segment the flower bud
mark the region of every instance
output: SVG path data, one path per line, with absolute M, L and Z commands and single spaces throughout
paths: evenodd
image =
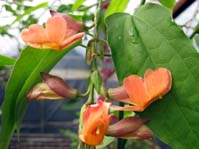
M 42 72 L 41 75 L 45 82 L 49 87 L 51 89 L 60 96 L 64 97 L 65 98 L 76 98 L 78 95 L 79 94 L 77 89 L 74 89 L 69 86 L 69 85 L 64 82 L 64 80 L 59 77 L 52 75 L 51 75 L 47 73 Z
M 45 83 L 39 83 L 28 93 L 27 98 L 32 100 L 33 99 L 39 100 L 48 99 L 62 99 L 65 97 L 60 96 L 54 92 L 54 91 L 50 89 L 48 85 Z
M 128 139 L 135 139 L 133 140 L 146 139 L 151 138 L 153 137 L 153 133 L 151 131 L 148 127 L 144 125 L 148 120 L 146 119 L 141 118 L 137 117 L 128 117 L 126 118 L 121 120 L 110 126 L 109 127 L 108 132 L 107 130 L 107 135 L 110 136 L 121 138 Z
M 58 99 L 71 98 L 71 99 L 75 98 L 79 95 L 78 90 L 72 88 L 67 84 L 64 81 L 64 80 L 56 76 L 55 76 L 42 72 L 41 75 L 45 82 L 43 83 L 38 83 L 29 93 L 27 97 L 29 99 L 35 99 L 39 100 L 46 99 Z

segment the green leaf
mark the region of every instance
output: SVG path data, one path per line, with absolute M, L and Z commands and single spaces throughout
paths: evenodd
M 175 2 L 175 0 L 159 0 L 162 5 L 168 8 L 173 9 Z
M 5 93 L 4 101 L 2 107 L 2 125 L 0 135 L 0 148 L 3 149 L 7 149 L 11 138 L 14 131 L 17 126 L 19 127 L 20 124 L 22 120 L 27 106 L 29 102 L 26 98 L 26 96 L 29 91 L 37 82 L 41 81 L 40 74 L 40 72 L 44 71 L 47 72 L 66 54 L 69 50 L 76 46 L 79 42 L 64 50 L 60 51 L 59 51 L 44 49 L 36 49 L 29 47 L 25 48 L 22 52 L 19 58 L 16 62 L 13 70 L 8 82 Z
M 24 13 L 20 15 L 16 16 L 18 17 L 9 25 L 11 26 L 20 20 L 25 16 L 29 14 L 38 9 L 43 8 L 48 6 L 48 2 L 45 2 L 41 3 L 24 11 Z
M 11 12 L 13 15 L 17 15 L 16 11 L 9 5 L 4 5 L 6 10 L 7 11 Z
M 9 65 L 13 65 L 15 63 L 15 59 L 1 55 L 0 56 L 0 66 Z
M 120 83 L 122 82 L 123 78 L 131 74 L 137 74 L 142 76 L 148 67 L 154 69 L 160 67 L 166 67 L 171 71 L 173 80 L 171 91 L 161 100 L 154 103 L 145 110 L 141 115 L 143 117 L 150 118 L 149 126 L 160 139 L 169 144 L 175 149 L 199 148 L 199 144 L 198 140 L 199 136 L 199 83 L 199 55 L 194 48 L 190 39 L 183 33 L 182 29 L 177 26 L 172 19 L 170 14 L 170 10 L 159 5 L 150 3 L 139 8 L 133 16 L 123 13 L 115 14 L 107 18 L 106 22 L 107 24 L 108 42 L 112 50 L 112 54 L 117 73 Z
M 104 149 L 110 144 L 114 141 L 114 137 L 111 137 L 105 136 L 103 141 L 101 145 L 97 146 L 96 145 L 96 149 Z
M 130 0 L 111 0 L 111 1 L 107 9 L 105 14 L 105 18 L 110 15 L 117 12 L 123 12 L 127 6 L 129 1 Z
M 100 74 L 97 70 L 93 72 L 91 76 L 91 80 L 93 83 L 97 92 L 100 93 L 100 91 L 102 83 L 102 79 Z
M 77 10 L 85 1 L 86 0 L 76 0 L 72 8 L 73 11 Z

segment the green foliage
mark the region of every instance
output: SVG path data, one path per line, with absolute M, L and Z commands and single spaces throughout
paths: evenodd
M 199 147 L 198 137 L 199 139 L 199 111 L 199 68 L 198 70 L 199 62 L 199 56 L 197 52 L 194 48 L 190 39 L 188 39 L 180 28 L 172 20 L 169 10 L 159 5 L 150 3 L 139 8 L 133 16 L 125 13 L 121 13 L 115 14 L 107 18 L 106 23 L 107 23 L 108 41 L 111 48 L 117 75 L 121 83 L 123 78 L 131 74 L 137 74 L 142 76 L 148 67 L 154 69 L 160 67 L 166 67 L 171 71 L 173 80 L 171 91 L 161 100 L 154 103 L 142 113 L 139 115 L 150 119 L 148 125 L 159 138 L 169 144 L 174 148 L 178 149 L 195 148 Z M 187 139 L 184 139 L 186 135 Z
M 175 2 L 175 0 L 159 0 L 161 4 L 168 8 L 173 9 Z
M 111 0 L 110 5 L 109 4 L 107 11 L 106 9 L 105 18 L 110 15 L 117 12 L 123 12 L 128 4 L 129 0 Z
M 68 13 L 72 12 L 72 6 L 74 5 L 70 4 L 72 5 L 65 5 L 63 4 L 59 6 L 57 10 L 59 12 L 63 13 L 64 12 Z
M 44 2 L 42 3 L 41 3 L 33 7 L 31 7 L 25 10 L 23 14 L 17 16 L 15 20 L 11 23 L 11 26 L 22 19 L 23 17 L 31 13 L 36 10 L 40 9 L 41 8 L 47 7 L 48 6 L 48 2 Z
M 16 11 L 9 5 L 5 5 L 6 12 L 7 11 L 8 11 L 12 13 L 13 15 L 17 15 Z
M 1 55 L 0 56 L 0 66 L 9 65 L 13 65 L 15 63 L 15 59 Z
M 38 82 L 41 81 L 40 74 L 43 71 L 48 72 L 66 53 L 76 45 L 80 43 L 77 43 L 72 46 L 64 50 L 60 51 L 51 50 L 45 49 L 36 49 L 29 47 L 25 48 L 22 52 L 15 65 L 11 75 L 8 82 L 5 93 L 4 101 L 2 107 L 2 125 L 0 135 L 0 148 L 3 149 L 7 149 L 12 135 L 16 127 L 20 127 L 19 126 L 23 118 L 24 113 L 28 104 L 28 100 L 26 98 L 27 94 L 32 87 Z
M 72 8 L 73 11 L 78 9 L 85 1 L 86 0 L 76 0 Z

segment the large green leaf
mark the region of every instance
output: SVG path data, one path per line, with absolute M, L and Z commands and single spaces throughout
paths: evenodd
M 4 100 L 2 107 L 2 125 L 0 135 L 0 148 L 3 149 L 7 149 L 11 138 L 13 133 L 16 128 L 20 123 L 23 118 L 24 113 L 28 104 L 28 99 L 27 101 L 26 96 L 28 92 L 33 86 L 34 85 L 41 80 L 40 76 L 40 72 L 43 71 L 47 72 L 48 71 L 71 49 L 76 45 L 80 43 L 79 42 L 64 50 L 60 51 L 51 50 L 45 49 L 46 50 L 40 49 L 36 49 L 29 47 L 25 48 L 22 52 L 15 65 L 11 75 L 8 82 L 6 89 Z
M 0 66 L 9 65 L 13 65 L 15 63 L 15 59 L 1 55 L 0 56 Z
M 127 6 L 127 5 L 129 1 L 130 0 L 111 0 L 110 5 L 109 4 L 107 11 L 106 9 L 105 17 L 106 17 L 114 13 L 119 12 L 123 12 Z
M 107 18 L 106 22 L 107 24 L 108 38 L 108 42 L 112 50 L 112 54 L 118 78 L 121 84 L 124 77 L 128 76 L 130 74 L 137 74 L 142 76 L 147 68 L 151 68 L 166 67 L 171 71 L 173 79 L 172 89 L 163 99 L 154 103 L 141 114 L 141 116 L 146 117 L 150 119 L 149 126 L 160 139 L 171 145 L 175 149 L 199 148 L 199 140 L 198 142 L 199 134 L 199 55 L 192 45 L 191 40 L 186 37 L 182 30 L 175 24 L 171 18 L 170 10 L 157 4 L 151 4 L 149 3 L 139 8 L 133 16 L 123 13 L 115 14 Z

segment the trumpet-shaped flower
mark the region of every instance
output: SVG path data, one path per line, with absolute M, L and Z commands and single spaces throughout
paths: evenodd
M 109 89 L 108 93 L 110 98 L 117 100 L 118 100 L 125 103 L 132 104 L 132 106 L 121 107 L 113 106 L 112 107 L 113 109 L 118 110 L 131 110 L 135 111 L 140 112 L 144 111 L 150 104 L 160 98 L 164 95 L 170 90 L 172 82 L 172 79 L 171 74 L 169 70 L 165 68 L 159 68 L 154 71 L 150 69 L 149 69 L 145 72 L 144 79 L 136 75 L 131 75 L 124 79 L 123 84 L 121 87 L 113 89 Z
M 108 114 L 110 103 L 99 100 L 99 101 L 97 104 L 89 105 L 83 113 L 83 126 L 82 131 L 79 136 L 82 141 L 89 145 L 94 146 L 100 145 L 102 143 L 104 136 L 106 133 L 108 129 L 109 125 L 109 116 Z
M 83 24 L 74 20 L 70 17 L 68 16 L 51 10 L 50 12 L 52 16 L 52 17 L 48 19 L 46 23 L 46 27 L 44 29 L 41 25 L 35 24 L 31 25 L 28 29 L 23 29 L 21 33 L 21 36 L 24 41 L 24 42 L 33 47 L 38 48 L 49 48 L 57 50 L 61 50 L 66 48 L 78 41 L 81 40 L 84 35 L 84 33 L 79 33 L 83 28 Z

